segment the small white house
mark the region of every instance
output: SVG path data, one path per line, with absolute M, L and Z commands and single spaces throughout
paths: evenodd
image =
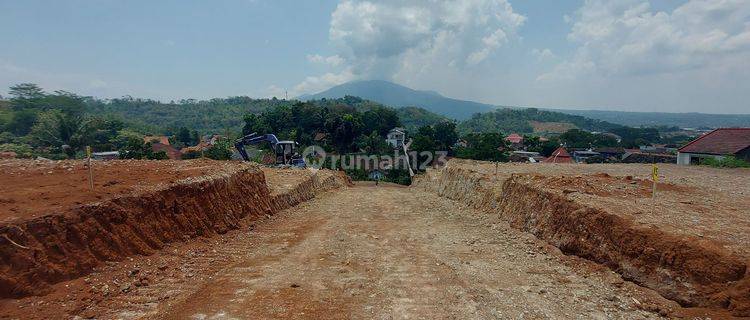
M 403 145 L 405 140 L 405 132 L 403 128 L 396 127 L 396 128 L 391 129 L 387 135 L 386 142 L 394 148 L 402 148 Z

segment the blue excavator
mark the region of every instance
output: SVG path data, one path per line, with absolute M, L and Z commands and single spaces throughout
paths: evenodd
M 259 135 L 256 133 L 252 133 L 235 141 L 235 148 L 237 149 L 244 161 L 251 161 L 244 147 L 248 145 L 255 145 L 267 142 L 269 143 L 275 155 L 275 165 L 284 166 L 286 165 L 305 168 L 306 164 L 303 158 L 297 151 L 298 147 L 298 143 L 294 141 L 279 141 L 277 137 L 273 134 L 267 134 Z

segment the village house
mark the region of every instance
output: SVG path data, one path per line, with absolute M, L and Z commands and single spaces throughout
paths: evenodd
M 564 147 L 560 147 L 553 151 L 552 154 L 548 158 L 543 161 L 545 163 L 573 163 L 573 160 L 571 156 L 568 152 Z
M 405 131 L 403 128 L 397 127 L 392 129 L 391 129 L 387 135 L 386 142 L 394 148 L 402 148 L 403 145 L 405 140 Z
M 699 164 L 702 159 L 710 158 L 721 159 L 727 156 L 733 156 L 739 159 L 750 161 L 750 128 L 719 128 L 708 133 L 694 140 L 682 147 L 678 149 L 677 163 L 682 165 Z
M 523 136 L 520 135 L 516 133 L 513 133 L 509 135 L 503 139 L 508 142 L 511 147 L 516 150 L 521 150 L 523 147 Z
M 601 154 L 590 149 L 586 150 L 579 150 L 573 151 L 573 155 L 572 156 L 575 162 L 578 163 L 586 163 L 588 159 L 601 156 Z

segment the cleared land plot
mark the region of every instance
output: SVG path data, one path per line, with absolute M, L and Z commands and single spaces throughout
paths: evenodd
M 496 165 L 487 162 L 452 160 L 443 168 L 432 170 L 416 181 L 417 186 L 446 197 L 464 202 L 489 214 L 498 214 L 516 228 L 530 232 L 556 246 L 564 252 L 598 262 L 621 274 L 625 278 L 655 290 L 685 307 L 700 307 L 729 310 L 734 316 L 750 316 L 750 276 L 748 248 L 750 232 L 750 199 L 747 195 L 749 183 L 748 169 L 719 169 L 662 164 L 656 199 L 652 198 L 651 165 L 519 164 Z
M 112 161 L 93 161 L 94 177 L 94 190 L 89 189 L 88 171 L 84 161 L 13 160 L 0 160 L 0 222 L 10 222 L 21 219 L 29 219 L 49 214 L 62 213 L 76 206 L 105 200 L 120 196 L 142 192 L 174 183 L 186 178 L 210 175 L 230 171 L 245 166 L 240 163 L 205 160 L 171 161 L 118 160 Z
M 656 200 L 652 198 L 651 164 L 501 164 L 498 168 L 498 178 L 495 182 L 495 165 L 487 162 L 471 161 L 454 159 L 448 164 L 486 174 L 482 183 L 489 187 L 494 185 L 501 189 L 502 182 L 513 174 L 531 174 L 535 183 L 545 189 L 565 194 L 570 198 L 627 218 L 641 225 L 652 226 L 670 232 L 714 240 L 729 249 L 750 259 L 750 169 L 719 169 L 695 166 L 680 166 L 672 164 L 659 164 L 659 182 Z

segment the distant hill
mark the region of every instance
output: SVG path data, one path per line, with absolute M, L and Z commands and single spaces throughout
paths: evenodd
M 416 132 L 416 130 L 420 127 L 428 125 L 433 125 L 440 122 L 448 120 L 448 118 L 431 112 L 425 109 L 416 107 L 404 107 L 396 109 L 396 111 L 402 124 L 407 130 Z
M 342 98 L 346 96 L 355 96 L 374 101 L 392 107 L 420 107 L 432 112 L 449 118 L 461 120 L 468 119 L 475 113 L 491 111 L 497 107 L 492 105 L 469 101 L 447 98 L 433 91 L 419 91 L 387 81 L 377 80 L 370 80 L 366 81 L 355 81 L 342 84 L 316 94 L 300 96 L 299 100 L 306 100 L 328 98 Z
M 436 92 L 416 90 L 387 81 L 377 80 L 355 81 L 342 84 L 313 95 L 304 95 L 298 98 L 304 100 L 328 98 L 342 98 L 348 95 L 374 101 L 389 106 L 398 108 L 411 106 L 423 108 L 429 111 L 452 119 L 463 120 L 469 119 L 476 113 L 492 111 L 498 107 L 493 105 L 445 97 Z M 572 115 L 576 115 L 622 125 L 633 126 L 674 126 L 685 128 L 750 127 L 750 114 L 733 115 L 727 114 L 681 113 L 639 112 L 592 110 L 569 110 L 545 108 L 547 110 Z
M 563 113 L 533 108 L 504 108 L 485 113 L 476 114 L 466 121 L 459 123 L 458 129 L 461 133 L 482 132 L 525 133 L 535 133 L 539 134 L 560 133 L 564 132 L 570 129 L 577 128 L 589 131 L 608 132 L 623 127 L 620 125 L 576 115 L 572 115 Z
M 676 126 L 682 128 L 699 128 L 706 127 L 710 128 L 727 127 L 750 127 L 750 114 L 715 114 L 693 113 L 677 113 L 643 112 L 610 111 L 598 110 L 572 110 L 550 109 L 548 110 L 596 119 L 629 126 Z

